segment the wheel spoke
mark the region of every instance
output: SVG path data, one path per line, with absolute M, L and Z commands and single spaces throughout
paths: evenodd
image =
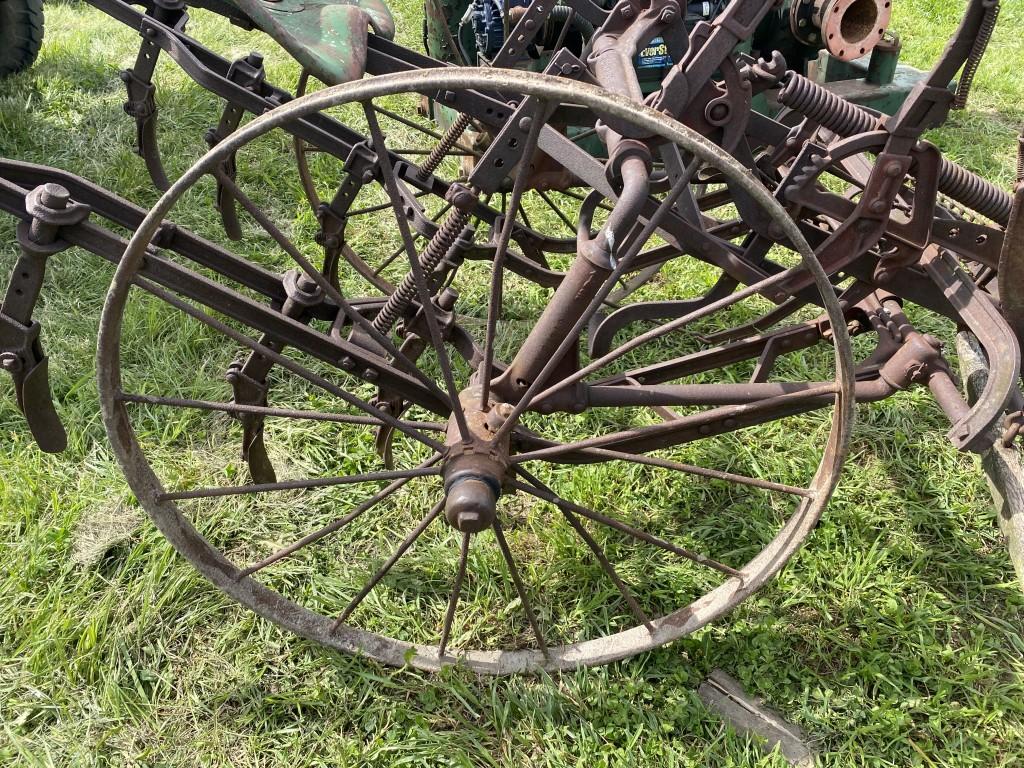
M 741 572 L 704 555 L 688 550 L 621 521 L 573 503 L 557 495 L 518 481 L 512 481 L 513 487 L 557 506 L 563 505 L 575 513 L 619 531 L 696 563 L 718 571 L 729 576 L 742 578 Z
M 422 149 L 410 148 L 404 148 L 400 149 L 394 149 L 390 151 L 397 155 L 408 155 L 412 156 L 429 155 L 431 151 Z M 474 153 L 462 150 L 451 150 L 446 154 L 451 157 L 479 157 L 479 153 Z
M 125 402 L 231 413 L 242 413 L 305 420 L 372 426 L 379 426 L 385 423 L 381 420 L 374 417 L 305 410 L 252 405 L 231 402 L 227 403 L 181 398 L 174 398 L 128 393 L 117 393 L 116 399 Z M 398 420 L 410 429 L 418 429 L 439 432 L 446 432 L 446 425 L 441 422 L 429 422 Z
M 557 216 L 573 236 L 576 234 L 576 227 L 559 207 L 553 201 L 546 193 L 541 190 L 537 190 L 539 195 L 548 206 Z
M 631 339 L 533 396 L 532 400 L 539 401 L 556 393 L 641 346 L 709 315 L 727 308 L 745 299 L 769 289 L 775 285 L 790 279 L 804 271 L 801 265 L 780 272 L 721 299 L 703 306 L 681 317 L 659 326 Z M 546 376 L 539 376 L 535 383 L 543 382 Z M 556 356 L 553 360 L 557 361 L 562 358 Z
M 443 624 L 438 650 L 438 656 L 442 658 L 445 654 L 458 604 L 462 585 L 466 572 L 471 536 L 467 531 L 462 537 L 459 561 L 457 571 Z
M 411 374 L 415 376 L 435 394 L 443 399 L 445 396 L 431 379 L 424 375 L 414 363 L 392 343 L 388 337 L 376 330 L 371 322 L 360 313 L 348 302 L 337 288 L 307 260 L 260 208 L 222 171 L 217 170 L 214 175 L 224 184 L 243 207 L 318 286 L 336 303 L 355 325 L 368 334 L 390 354 L 397 360 L 401 361 Z
M 496 518 L 492 526 L 498 546 L 509 569 L 510 574 L 519 597 L 525 614 L 537 641 L 538 645 L 544 656 L 548 656 L 548 649 L 530 600 L 499 522 Z
M 156 498 L 159 502 L 169 501 L 234 496 L 276 491 L 301 490 L 371 482 L 413 478 L 440 474 L 440 469 L 428 467 L 405 470 L 390 470 L 346 476 L 338 476 L 242 485 L 236 486 L 209 487 L 183 491 L 175 491 L 158 494 Z
M 417 131 L 425 134 L 439 141 L 444 138 L 441 134 L 415 122 L 399 114 L 374 104 L 372 107 L 376 113 L 383 115 Z M 479 158 L 482 154 L 457 142 L 452 145 L 464 153 Z
M 392 208 L 390 200 L 387 202 L 351 211 L 346 216 L 350 220 L 359 216 Z M 418 191 L 413 193 L 413 197 L 419 199 L 431 193 L 427 191 Z
M 439 362 L 452 407 L 455 420 L 462 438 L 468 440 L 471 434 L 459 398 L 459 391 L 455 383 L 450 357 L 442 337 L 427 282 L 403 208 L 391 162 L 379 124 L 371 104 L 364 103 L 363 108 L 369 127 L 373 145 L 377 152 L 385 182 L 385 188 L 392 202 L 399 229 L 407 254 L 427 328 Z
M 509 244 L 517 213 L 521 212 L 521 199 L 526 187 L 528 165 L 536 150 L 538 140 L 547 108 L 547 102 L 539 99 L 532 112 L 530 129 L 520 157 L 519 170 L 514 180 L 509 211 L 504 216 L 492 265 L 491 278 L 483 359 L 480 378 L 481 396 L 480 406 L 482 410 L 489 410 L 490 381 L 493 369 L 495 337 L 503 300 L 504 268 Z
M 767 491 L 772 491 L 807 498 L 813 498 L 813 493 L 807 489 L 730 472 L 683 463 L 647 455 L 592 447 L 575 449 L 574 452 L 605 459 L 611 461 L 620 460 L 643 465 L 656 467 L 756 488 Z M 529 454 L 521 454 L 524 458 Z
M 351 615 L 375 586 L 385 577 L 390 570 L 415 542 L 426 529 L 440 514 L 445 503 L 442 498 L 403 541 L 394 553 L 371 578 L 345 608 L 332 626 L 332 631 L 336 631 Z
M 239 332 L 194 306 L 145 279 L 137 277 L 133 279 L 135 285 L 240 344 L 271 360 L 275 363 L 351 405 L 379 419 L 389 426 L 435 450 L 444 451 L 444 446 L 436 441 L 408 428 L 393 416 L 355 396 L 324 378 L 308 370 L 296 362 Z
M 580 202 L 586 202 L 586 197 L 570 190 L 562 190 L 561 194 L 567 196 Z M 609 212 L 613 210 L 612 206 L 605 203 L 598 203 L 596 208 Z
M 382 501 L 395 493 L 414 478 L 405 477 L 396 480 L 355 507 L 349 513 L 310 533 L 289 545 L 280 549 L 263 559 L 239 571 L 236 580 L 249 576 L 317 541 L 343 528 Z M 442 457 L 438 452 L 416 468 L 425 468 L 437 463 Z
M 796 407 L 800 413 L 800 406 L 809 400 L 814 401 L 826 396 L 834 396 L 839 393 L 836 383 L 828 383 L 821 386 L 764 399 L 750 403 L 713 408 L 699 413 L 683 416 L 671 421 L 602 435 L 570 443 L 563 443 L 512 456 L 513 462 L 522 462 L 540 459 L 547 459 L 585 448 L 602 448 L 624 443 L 642 442 L 647 439 L 670 440 L 675 433 L 682 433 L 731 419 L 768 413 L 776 416 L 791 415 L 786 409 Z
M 650 631 L 654 629 L 650 620 L 640 606 L 632 592 L 623 581 L 604 551 L 574 513 L 563 504 L 554 504 L 591 550 L 604 572 L 615 585 L 636 619 Z M 515 470 L 529 482 L 538 488 L 554 495 L 550 488 L 546 487 L 540 480 L 519 467 Z

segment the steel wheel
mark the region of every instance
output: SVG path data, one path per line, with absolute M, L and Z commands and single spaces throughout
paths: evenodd
M 180 178 L 150 212 L 128 246 L 107 297 L 97 351 L 103 415 L 113 446 L 135 496 L 176 549 L 218 588 L 264 617 L 317 643 L 391 664 L 433 669 L 452 662 L 495 674 L 609 663 L 670 642 L 725 614 L 776 574 L 814 527 L 837 481 L 852 420 L 852 358 L 843 313 L 832 286 L 797 227 L 769 193 L 726 153 L 663 115 L 592 87 L 522 72 L 449 68 L 377 77 L 326 89 L 262 115 L 225 140 Z M 517 294 L 499 244 L 488 299 L 476 272 L 462 266 L 430 286 L 406 232 L 415 291 L 395 323 L 381 322 L 381 302 L 341 296 L 259 207 L 248 209 L 300 268 L 285 280 L 294 292 L 272 328 L 241 323 L 233 305 L 202 307 L 152 283 L 139 273 L 154 235 L 181 196 L 231 152 L 305 113 L 404 94 L 468 89 L 585 107 L 599 117 L 626 118 L 742 186 L 793 243 L 792 265 L 683 318 L 654 328 L 575 371 L 561 368 L 601 296 L 555 339 L 560 348 L 534 379 L 500 386 L 505 360 L 536 341 L 537 308 L 525 307 L 525 339 L 506 329 Z M 800 359 L 778 367 L 783 380 L 768 381 L 764 352 L 707 349 L 702 340 L 709 330 L 764 311 L 765 298 L 786 280 L 804 280 L 819 291 L 827 343 L 802 346 Z M 281 421 L 270 437 L 315 477 L 252 483 L 224 470 L 224 445 L 237 445 L 236 431 L 215 418 L 222 412 Z M 159 330 L 188 318 L 203 346 L 190 369 L 151 371 L 156 336 L 134 344 L 140 311 Z M 272 387 L 243 403 L 217 392 L 207 376 L 241 347 L 274 367 Z M 786 433 L 787 420 L 798 415 L 801 440 L 820 439 L 821 460 L 800 479 L 760 477 L 750 441 L 765 440 L 765 456 L 783 455 L 794 433 Z M 645 246 L 672 199 L 662 195 L 603 288 L 606 297 Z M 466 331 L 462 307 L 443 292 L 459 279 L 466 295 L 483 296 L 487 316 L 474 333 Z M 368 432 L 376 427 L 393 434 L 389 461 L 378 457 Z M 342 309 L 335 320 L 308 310 L 320 292 Z M 181 468 L 182 444 L 201 447 L 205 462 Z M 560 404 L 584 380 L 590 387 L 581 409 Z M 298 326 L 310 330 L 304 349 L 293 352 Z M 739 368 L 755 369 L 750 383 L 737 383 Z M 397 410 L 380 393 L 402 391 Z M 384 140 L 370 118 L 373 147 Z M 532 158 L 537 131 L 522 152 Z

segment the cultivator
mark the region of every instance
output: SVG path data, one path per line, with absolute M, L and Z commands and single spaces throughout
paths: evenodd
M 174 546 L 220 589 L 265 617 L 325 646 L 428 669 L 457 662 L 493 674 L 597 664 L 623 658 L 691 633 L 731 609 L 775 575 L 813 529 L 839 478 L 856 403 L 877 401 L 914 386 L 927 386 L 950 421 L 949 439 L 961 450 L 980 451 L 1021 431 L 1020 346 L 1024 309 L 1013 288 L 1024 265 L 1024 170 L 1013 196 L 944 157 L 922 136 L 963 103 L 999 12 L 996 0 L 969 0 L 962 22 L 934 67 L 892 104 L 897 39 L 887 31 L 891 4 L 882 0 L 742 0 L 680 4 L 674 0 L 427 1 L 422 55 L 390 41 L 395 22 L 380 0 L 316 4 L 277 0 L 204 0 L 195 4 L 271 34 L 304 68 L 299 93 L 318 80 L 330 87 L 299 97 L 269 82 L 258 53 L 230 63 L 186 34 L 188 16 L 181 0 L 156 0 L 140 9 L 119 0 L 88 0 L 143 38 L 135 65 L 122 73 L 141 157 L 164 197 L 148 211 L 67 172 L 12 160 L 0 160 L 0 208 L 17 217 L 20 252 L 0 314 L 0 351 L 30 429 L 43 451 L 63 450 L 67 438 L 50 394 L 44 332 L 32 317 L 48 260 L 74 246 L 116 264 L 98 341 L 98 378 L 108 435 L 136 497 Z M 153 72 L 163 54 L 225 103 L 206 155 L 171 184 L 158 149 Z M 978 402 L 966 404 L 940 341 L 910 323 L 912 303 L 976 334 L 992 372 Z M 293 146 L 300 188 L 317 216 L 315 237 L 278 222 L 281 210 L 246 170 Z M 261 251 L 247 258 L 174 222 L 175 207 L 210 176 L 225 235 Z M 154 301 L 202 351 L 187 368 L 151 362 L 168 335 L 141 336 L 133 317 Z M 202 434 L 210 465 L 185 472 L 166 456 Z M 795 442 L 820 445 L 816 467 L 777 462 Z M 302 478 L 277 478 L 306 445 L 316 445 Z M 391 526 L 408 525 L 397 547 L 376 557 L 377 539 Z M 582 559 L 595 563 L 597 583 L 572 580 Z M 250 477 L 223 471 L 240 452 Z M 247 524 L 227 533 L 226 510 L 236 511 Z M 835 89 L 821 84 L 837 71 L 850 75 Z

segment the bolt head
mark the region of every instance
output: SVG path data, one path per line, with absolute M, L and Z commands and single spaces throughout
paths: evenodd
M 464 533 L 478 533 L 489 528 L 494 519 L 497 497 L 490 485 L 484 481 L 473 478 L 464 478 L 454 483 L 447 493 L 445 504 L 445 518 L 451 526 Z
M 40 197 L 40 202 L 45 206 L 53 209 L 64 210 L 70 200 L 70 194 L 68 190 L 59 184 L 53 182 L 44 184 Z

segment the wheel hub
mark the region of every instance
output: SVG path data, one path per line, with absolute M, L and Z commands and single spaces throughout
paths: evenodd
M 509 439 L 495 440 L 495 435 L 513 408 L 508 404 L 492 402 L 486 411 L 480 407 L 482 393 L 479 387 L 471 386 L 461 392 L 458 405 L 462 408 L 469 434 L 463 435 L 453 413 L 449 419 L 446 444 L 448 448 L 444 469 L 445 507 L 445 518 L 451 526 L 464 533 L 478 533 L 491 527 L 496 519 L 496 508 L 509 467 L 508 453 Z

